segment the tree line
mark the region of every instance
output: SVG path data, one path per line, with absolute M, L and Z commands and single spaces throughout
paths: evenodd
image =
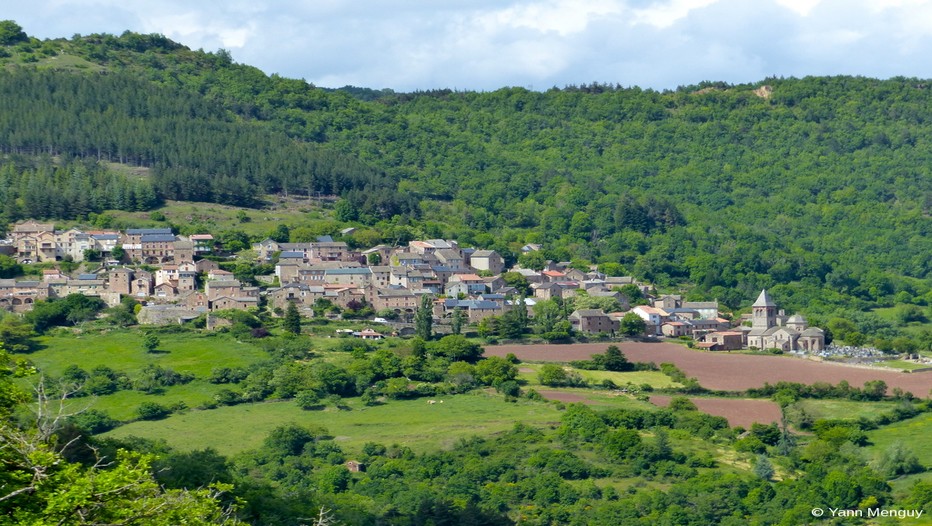
M 6 127 L 0 126 L 0 147 L 29 153 L 71 151 L 79 155 L 152 164 L 156 196 L 250 204 L 258 193 L 270 191 L 298 195 L 342 195 L 335 208 L 340 221 L 389 229 L 410 225 L 415 230 L 497 250 L 513 262 L 526 242 L 542 244 L 547 259 L 599 265 L 617 275 L 630 274 L 664 287 L 679 287 L 696 301 L 717 299 L 733 309 L 748 304 L 762 288 L 769 288 L 783 307 L 827 317 L 840 309 L 859 311 L 898 304 L 929 306 L 930 230 L 932 135 L 922 123 L 932 118 L 929 82 L 911 78 L 873 79 L 858 77 L 767 78 L 753 84 L 703 83 L 663 92 L 615 85 L 585 84 L 537 92 L 511 87 L 484 93 L 443 90 L 403 93 L 352 88 L 325 91 L 299 79 L 282 78 L 233 61 L 228 52 L 193 51 L 157 35 L 92 35 L 41 42 L 12 31 L 5 60 L 17 66 L 3 77 Z M 97 63 L 105 74 L 82 71 L 33 71 L 23 56 L 45 57 L 52 49 Z M 52 102 L 77 101 L 64 110 Z M 58 128 L 70 131 L 67 137 L 53 136 Z

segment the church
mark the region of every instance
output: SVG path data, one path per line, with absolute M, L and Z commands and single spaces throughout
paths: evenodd
M 820 328 L 809 327 L 803 315 L 795 314 L 787 318 L 782 310 L 777 311 L 777 306 L 764 288 L 752 307 L 752 322 L 751 329 L 747 333 L 747 344 L 748 348 L 767 349 L 779 349 L 785 352 L 792 351 L 805 351 L 812 352 L 824 350 L 825 345 L 825 338 L 824 333 Z

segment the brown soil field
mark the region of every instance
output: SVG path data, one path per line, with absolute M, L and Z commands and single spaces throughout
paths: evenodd
M 730 426 L 741 426 L 747 429 L 754 423 L 768 424 L 774 422 L 779 422 L 781 416 L 779 407 L 776 403 L 766 400 L 733 399 L 713 398 L 690 398 L 700 411 L 712 415 L 724 417 L 728 420 Z M 671 397 L 662 395 L 650 396 L 651 403 L 663 407 L 669 405 Z
M 785 356 L 761 356 L 719 352 L 700 351 L 669 343 L 626 343 L 617 344 L 629 361 L 636 362 L 673 363 L 689 377 L 695 377 L 703 387 L 714 390 L 739 391 L 784 381 L 812 384 L 816 382 L 826 382 L 834 385 L 845 379 L 852 387 L 862 387 L 865 382 L 873 380 L 884 380 L 890 389 L 898 387 L 921 398 L 929 397 L 932 386 L 932 371 L 917 373 L 904 373 L 818 362 Z M 513 352 L 520 360 L 562 362 L 587 359 L 594 354 L 602 353 L 612 343 L 589 343 L 562 345 L 505 345 L 485 347 L 485 356 L 503 356 Z

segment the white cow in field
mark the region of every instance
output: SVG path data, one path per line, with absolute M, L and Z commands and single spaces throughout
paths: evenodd
M 430 405 L 432 405 L 436 404 L 436 400 L 429 400 L 426 402 Z

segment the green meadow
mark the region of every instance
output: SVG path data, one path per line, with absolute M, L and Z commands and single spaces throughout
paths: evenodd
M 899 477 L 889 482 L 896 494 L 907 494 L 917 482 L 932 483 L 932 437 L 932 413 L 923 413 L 913 418 L 866 432 L 871 443 L 865 450 L 871 460 L 878 460 L 882 452 L 890 447 L 895 443 L 900 442 L 917 457 L 926 470 L 920 473 Z M 924 516 L 922 520 L 904 521 L 900 523 L 912 525 L 928 524 Z
M 287 401 L 237 405 L 202 411 L 193 410 L 157 421 L 138 421 L 120 427 L 102 436 L 123 438 L 133 436 L 165 441 L 177 449 L 190 450 L 212 447 L 223 454 L 228 455 L 258 447 L 267 434 L 276 427 L 289 423 L 325 427 L 338 443 L 349 452 L 359 452 L 366 442 L 404 445 L 419 451 L 433 451 L 448 448 L 461 438 L 477 435 L 486 436 L 511 429 L 517 421 L 538 426 L 554 426 L 559 424 L 560 412 L 554 404 L 523 400 L 507 403 L 501 395 L 477 392 L 469 394 L 436 397 L 433 405 L 425 399 L 394 401 L 374 406 L 366 406 L 357 399 L 344 399 L 345 409 L 301 410 L 294 401 Z
M 901 360 L 889 360 L 887 361 L 879 362 L 875 364 L 877 365 L 904 371 L 912 371 L 920 369 L 927 369 L 932 367 L 930 364 L 923 364 Z
M 133 212 L 109 210 L 106 213 L 114 217 L 117 223 L 142 227 L 163 227 L 167 224 L 152 219 L 152 212 L 162 213 L 168 222 L 178 225 L 200 225 L 208 233 L 232 229 L 241 231 L 251 236 L 263 236 L 274 230 L 279 224 L 296 225 L 308 225 L 326 218 L 318 211 L 320 207 L 316 201 L 298 200 L 283 205 L 274 201 L 279 197 L 266 196 L 270 203 L 269 208 L 259 209 L 242 208 L 212 203 L 187 202 L 167 200 L 162 207 L 150 212 Z
M 214 367 L 244 367 L 267 358 L 266 353 L 253 344 L 238 341 L 228 334 L 188 332 L 178 333 L 157 333 L 160 343 L 156 352 L 148 353 L 143 346 L 144 330 L 115 330 L 107 332 L 76 334 L 70 331 L 61 329 L 52 334 L 37 338 L 38 350 L 23 356 L 33 362 L 41 372 L 58 377 L 69 365 L 76 365 L 87 371 L 99 366 L 106 366 L 132 375 L 150 363 L 173 369 L 181 373 L 190 373 L 200 378 L 207 378 Z
M 932 413 L 924 413 L 915 417 L 888 425 L 875 430 L 868 431 L 867 435 L 872 444 L 868 449 L 876 456 L 896 442 L 900 442 L 907 446 L 916 455 L 923 466 L 932 467 Z
M 600 384 L 605 380 L 610 380 L 619 387 L 629 384 L 638 386 L 648 384 L 655 388 L 668 388 L 681 386 L 668 376 L 658 371 L 638 371 L 624 372 L 585 370 L 564 366 L 564 369 L 577 373 L 585 380 L 591 384 Z M 544 364 L 523 362 L 519 366 L 519 379 L 524 381 L 526 385 L 535 387 L 540 386 L 537 373 Z
M 119 330 L 78 334 L 68 330 L 61 329 L 51 334 L 36 338 L 38 350 L 21 356 L 31 361 L 44 377 L 59 377 L 68 366 L 75 365 L 89 372 L 96 367 L 105 366 L 134 378 L 146 365 L 152 364 L 195 376 L 194 380 L 186 384 L 167 387 L 159 394 L 149 394 L 132 390 L 122 390 L 110 395 L 76 398 L 69 403 L 69 410 L 97 409 L 105 412 L 115 419 L 125 421 L 136 419 L 136 408 L 144 402 L 155 402 L 165 406 L 184 404 L 188 407 L 195 407 L 214 401 L 215 393 L 230 386 L 212 384 L 207 381 L 214 367 L 247 367 L 268 357 L 265 351 L 250 343 L 238 341 L 228 334 L 191 332 L 158 334 L 161 343 L 155 352 L 147 353 L 142 344 L 144 331 Z M 39 377 L 34 376 L 21 381 L 26 384 L 36 382 Z
M 861 418 L 874 418 L 883 413 L 890 411 L 896 407 L 897 402 L 872 402 L 826 399 L 803 399 L 795 404 L 802 408 L 814 419 L 831 419 L 854 420 Z

